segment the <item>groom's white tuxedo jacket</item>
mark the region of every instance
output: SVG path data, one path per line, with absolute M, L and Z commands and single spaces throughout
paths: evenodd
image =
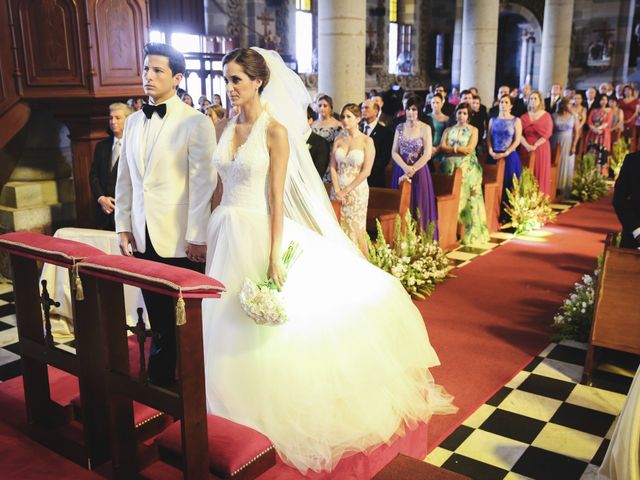
M 210 202 L 216 183 L 217 176 L 212 159 L 216 143 L 215 130 L 210 119 L 195 109 L 185 104 L 175 95 L 166 102 L 167 112 L 162 120 L 156 112 L 149 120 L 141 110 L 132 114 L 126 120 L 124 138 L 118 170 L 116 187 L 115 218 L 117 232 L 132 232 L 138 251 L 142 253 L 146 251 L 145 224 L 156 252 L 162 257 L 185 257 L 187 243 L 206 244 L 206 230 L 211 211 Z

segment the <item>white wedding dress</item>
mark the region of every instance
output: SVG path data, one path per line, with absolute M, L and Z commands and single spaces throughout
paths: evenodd
M 331 469 L 344 454 L 363 451 L 392 440 L 419 421 L 427 421 L 433 413 L 455 413 L 451 397 L 435 384 L 428 369 L 440 363 L 430 343 L 421 315 L 399 282 L 361 257 L 355 249 L 346 248 L 287 218 L 284 223 L 283 249 L 294 239 L 302 248 L 302 254 L 290 270 L 282 293 L 290 321 L 280 326 L 257 326 L 241 309 L 238 294 L 246 277 L 256 282 L 266 279 L 270 242 L 270 225 L 268 201 L 269 169 L 266 130 L 271 117 L 265 110 L 256 121 L 248 138 L 232 157 L 232 149 L 235 121 L 231 121 L 221 137 L 214 160 L 223 184 L 223 199 L 212 215 L 208 227 L 207 274 L 221 281 L 227 288 L 221 299 L 203 301 L 204 346 L 208 411 L 251 427 L 267 435 L 284 461 L 302 471 Z

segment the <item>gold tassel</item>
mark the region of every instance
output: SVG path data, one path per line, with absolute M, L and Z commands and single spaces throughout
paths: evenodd
M 84 294 L 83 287 L 78 271 L 78 264 L 74 262 L 72 269 L 72 279 L 75 292 L 75 297 L 76 301 L 84 301 Z
M 176 318 L 176 325 L 181 326 L 186 324 L 186 316 L 185 303 L 184 301 L 181 290 L 179 296 L 176 302 L 175 312 Z

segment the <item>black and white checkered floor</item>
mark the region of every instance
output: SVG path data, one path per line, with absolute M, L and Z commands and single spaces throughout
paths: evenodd
M 481 480 L 516 479 L 564 480 L 597 478 L 597 471 L 607 450 L 617 417 L 622 408 L 639 361 L 639 357 L 609 353 L 610 363 L 604 363 L 594 374 L 592 386 L 580 385 L 587 345 L 564 340 L 558 344 L 552 343 L 524 369 L 475 412 L 427 457 L 426 462 Z
M 498 480 L 534 479 L 547 480 L 596 479 L 598 468 L 602 461 L 615 426 L 616 419 L 622 408 L 640 357 L 608 353 L 609 363 L 605 363 L 595 372 L 592 386 L 580 385 L 580 381 L 587 346 L 576 342 L 564 341 L 557 344 L 553 342 L 522 371 L 464 421 L 450 436 L 428 455 L 425 461 L 479 480 Z M 0 382 L 22 375 L 11 283 L 0 278 Z M 512 234 L 499 232 L 492 235 L 488 244 L 459 247 L 447 254 L 452 267 L 461 268 L 476 258 L 486 254 L 512 238 Z M 572 208 L 575 202 L 552 205 L 557 212 Z M 58 344 L 61 349 L 74 351 L 73 339 Z

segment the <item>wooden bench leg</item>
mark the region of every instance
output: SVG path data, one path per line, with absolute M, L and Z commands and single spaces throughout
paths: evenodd
M 590 386 L 592 382 L 592 374 L 595 363 L 595 359 L 596 353 L 595 349 L 598 348 L 589 343 L 585 359 L 585 363 L 581 383 L 585 385 Z

